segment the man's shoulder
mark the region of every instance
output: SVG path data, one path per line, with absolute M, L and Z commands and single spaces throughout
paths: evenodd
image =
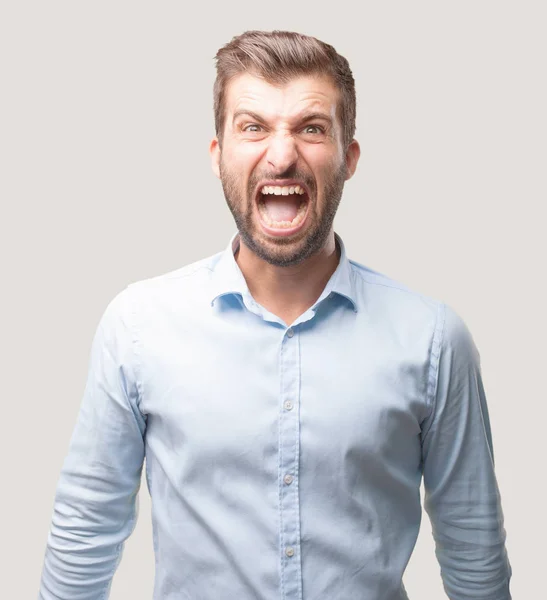
M 357 297 L 366 316 L 366 322 L 382 332 L 394 337 L 402 347 L 407 345 L 413 348 L 416 341 L 422 341 L 428 345 L 432 343 L 437 344 L 442 330 L 447 310 L 454 315 L 454 311 L 438 298 L 423 293 L 400 281 L 368 267 L 356 261 L 350 260 Z
M 425 294 L 380 272 L 374 270 L 351 259 L 352 272 L 356 278 L 356 284 L 365 309 L 380 322 L 390 321 L 391 327 L 430 331 L 437 345 L 443 344 L 460 350 L 462 354 L 473 355 L 477 352 L 472 334 L 462 315 L 450 304 L 440 299 Z
M 393 306 L 423 307 L 425 310 L 437 312 L 443 303 L 440 299 L 426 294 L 400 281 L 354 260 L 349 260 L 356 281 L 356 285 L 364 292 L 365 301 L 387 303 L 395 305 Z
M 182 285 L 193 286 L 194 280 L 197 282 L 203 278 L 207 278 L 213 270 L 215 265 L 222 254 L 222 251 L 182 266 L 176 269 L 165 272 L 160 274 L 134 281 L 128 284 L 128 288 L 135 293 L 157 290 L 164 288 L 175 287 Z
M 123 289 L 119 291 L 115 298 L 125 298 L 125 303 L 132 305 L 134 310 L 138 307 L 143 308 L 147 306 L 152 309 L 158 308 L 166 302 L 170 304 L 174 302 L 181 304 L 191 300 L 191 298 L 204 292 L 216 264 L 223 253 L 219 252 L 214 254 L 166 272 L 130 282 Z

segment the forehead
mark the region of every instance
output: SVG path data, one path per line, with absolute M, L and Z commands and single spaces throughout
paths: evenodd
M 320 110 L 328 113 L 334 120 L 339 96 L 339 92 L 329 77 L 320 75 L 305 75 L 292 78 L 287 83 L 275 84 L 253 75 L 245 73 L 236 77 L 229 82 L 227 87 L 225 109 L 228 120 L 235 111 L 246 109 L 273 117 L 289 117 L 305 110 Z

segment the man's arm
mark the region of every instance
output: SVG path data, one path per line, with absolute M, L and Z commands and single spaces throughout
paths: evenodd
M 444 588 L 450 600 L 511 600 L 509 585 L 511 570 L 505 546 L 506 535 L 499 491 L 495 474 L 492 439 L 487 405 L 480 370 L 480 356 L 469 331 L 462 319 L 450 307 L 443 305 L 440 309 L 438 330 L 433 342 L 429 378 L 429 393 L 431 412 L 422 425 L 422 449 L 425 496 L 424 505 L 431 522 Z
M 132 313 L 126 288 L 112 300 L 103 314 L 93 339 L 87 380 L 77 421 L 60 475 L 55 496 L 51 528 L 48 537 L 38 600 L 105 600 L 108 596 L 112 578 L 121 558 L 124 542 L 134 529 L 137 515 L 136 503 L 144 457 L 144 436 L 146 424 L 138 406 L 140 397 L 135 369 L 134 332 L 132 325 Z

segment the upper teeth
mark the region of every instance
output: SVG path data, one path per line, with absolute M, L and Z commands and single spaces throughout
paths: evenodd
M 264 186 L 260 192 L 264 195 L 269 194 L 282 195 L 297 194 L 302 195 L 306 192 L 304 190 L 301 186 L 297 185 L 295 186 Z

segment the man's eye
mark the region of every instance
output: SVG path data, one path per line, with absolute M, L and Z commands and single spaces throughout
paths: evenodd
M 304 128 L 304 133 L 314 134 L 318 134 L 323 133 L 323 128 L 319 126 L 315 125 L 309 125 Z
M 260 131 L 261 127 L 259 125 L 255 124 L 250 124 L 248 125 L 243 127 L 243 131 L 248 132 L 256 132 Z

